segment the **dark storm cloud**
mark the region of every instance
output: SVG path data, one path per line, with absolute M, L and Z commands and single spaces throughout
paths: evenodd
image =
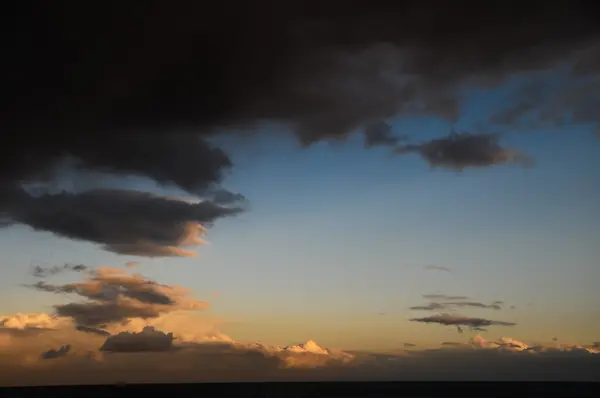
M 497 321 L 480 318 L 476 318 L 446 314 L 441 314 L 428 317 L 410 319 L 414 322 L 429 323 L 435 323 L 450 326 L 465 326 L 474 327 L 497 326 L 513 326 L 517 324 L 511 322 Z
M 201 193 L 219 181 L 223 172 L 231 165 L 229 158 L 224 152 L 207 144 L 202 138 L 192 134 L 146 134 L 108 130 L 96 139 L 82 133 L 65 136 L 56 131 L 49 137 L 32 140 L 30 136 L 16 136 L 2 149 L 3 155 L 0 179 L 4 185 L 16 182 L 27 182 L 44 181 L 57 177 L 56 172 L 66 164 L 78 170 L 91 170 L 120 175 L 138 175 L 148 177 L 161 184 L 178 186 L 188 192 Z
M 103 197 L 114 210 L 106 224 L 124 240 L 106 236 L 106 228 L 94 233 L 92 218 L 85 210 L 95 194 L 80 197 L 67 194 L 29 198 L 19 188 L 25 182 L 55 181 L 66 160 L 76 170 L 143 176 L 203 197 L 219 189 L 222 177 L 232 164 L 227 154 L 209 142 L 212 137 L 225 129 L 251 131 L 264 121 L 285 126 L 277 131 L 292 131 L 304 146 L 326 139 L 345 139 L 351 131 L 363 131 L 366 145 L 398 145 L 398 136 L 391 135 L 387 125 L 389 118 L 410 115 L 434 115 L 456 123 L 461 110 L 463 88 L 497 86 L 511 76 L 571 63 L 579 77 L 596 72 L 598 37 L 597 14 L 576 2 L 537 2 L 526 10 L 514 1 L 474 4 L 463 2 L 441 5 L 430 0 L 402 2 L 285 1 L 262 0 L 211 5 L 210 11 L 198 3 L 174 6 L 159 2 L 145 2 L 143 7 L 107 1 L 94 8 L 78 4 L 21 6 L 13 16 L 15 30 L 5 35 L 16 39 L 4 52 L 3 94 L 7 104 L 0 122 L 0 224 L 23 223 L 70 238 L 93 241 L 119 254 L 172 255 L 173 251 L 164 247 L 174 240 L 175 221 L 157 231 L 158 221 L 148 215 L 149 234 L 134 226 L 122 203 L 124 194 Z M 417 153 L 431 165 L 453 169 L 529 160 L 522 153 L 501 146 L 495 134 L 449 136 L 419 143 L 418 131 L 410 142 L 399 145 L 397 153 Z M 585 85 L 565 84 L 567 90 L 551 109 L 553 114 L 572 112 L 574 120 L 597 118 L 595 104 L 583 99 L 595 94 L 580 94 Z M 196 207 L 191 220 L 215 221 L 223 214 L 213 206 L 210 217 Z M 105 207 L 98 213 L 107 218 Z M 75 210 L 82 203 L 82 214 Z
M 121 254 L 127 254 L 152 257 L 157 256 L 194 256 L 195 252 L 182 249 L 187 246 L 196 246 L 202 243 L 200 239 L 204 232 L 200 224 L 211 223 L 220 217 L 239 213 L 241 208 L 221 206 L 209 201 L 190 203 L 137 191 L 103 189 L 105 190 L 93 190 L 78 194 L 64 192 L 60 194 L 34 197 L 23 192 L 21 199 L 10 206 L 8 212 L 13 220 L 29 226 L 37 230 L 51 232 L 57 235 L 77 240 L 83 240 L 99 244 L 106 250 Z
M 397 147 L 394 153 L 401 154 L 416 153 L 429 163 L 430 167 L 441 167 L 460 171 L 468 167 L 486 167 L 499 164 L 512 163 L 528 166 L 532 165 L 533 161 L 530 157 L 515 149 L 502 147 L 499 142 L 499 135 L 490 133 L 482 134 L 460 133 L 453 132 L 447 137 L 434 139 L 418 144 L 405 144 Z
M 517 126 L 526 129 L 533 129 L 559 127 L 564 127 L 567 123 L 578 124 L 586 124 L 597 123 L 599 118 L 597 110 L 600 106 L 600 77 L 597 69 L 592 76 L 591 71 L 584 71 L 588 76 L 583 77 L 576 83 L 572 82 L 564 73 L 557 79 L 555 75 L 529 76 L 529 80 L 515 90 L 514 99 L 509 106 L 500 109 L 490 115 L 490 122 L 495 124 Z M 600 54 L 600 47 L 595 47 L 595 53 Z M 600 124 L 596 124 L 596 132 L 600 131 Z M 574 72 L 579 73 L 579 69 L 575 65 Z
M 120 4 L 116 10 L 109 1 L 104 7 L 88 8 L 77 5 L 23 11 L 17 18 L 20 57 L 6 57 L 8 67 L 13 68 L 3 94 L 14 104 L 4 122 L 13 131 L 29 132 L 41 130 L 65 132 L 53 148 L 68 148 L 65 134 L 183 129 L 211 133 L 221 127 L 250 126 L 259 121 L 279 121 L 291 126 L 304 143 L 345 135 L 351 131 L 399 114 L 414 113 L 432 114 L 455 120 L 460 107 L 460 84 L 499 85 L 507 75 L 552 67 L 567 60 L 578 64 L 580 69 L 594 64 L 590 51 L 596 48 L 598 29 L 594 13 L 579 4 L 536 2 L 529 11 L 514 12 L 516 1 L 469 6 L 469 13 L 463 13 L 463 2 L 442 6 L 431 1 L 390 2 L 293 1 L 284 3 L 262 0 L 257 2 L 216 5 L 208 15 L 204 7 L 191 3 L 185 7 L 167 6 L 161 2 L 148 3 L 142 8 Z M 107 154 L 123 143 L 112 135 L 82 151 L 82 140 L 70 145 L 93 166 L 149 172 L 142 151 L 123 151 L 138 160 L 113 161 Z M 183 156 L 179 170 L 162 176 L 188 187 L 201 179 L 190 175 L 186 162 L 191 159 Z M 198 156 L 194 162 L 205 162 L 198 174 L 207 173 L 201 181 L 214 181 L 212 156 Z M 31 141 L 12 144 L 5 151 L 31 153 Z M 147 148 L 154 144 L 134 140 L 136 149 Z M 33 34 L 39 26 L 45 26 L 42 40 Z M 214 165 L 228 164 L 221 154 Z M 193 151 L 182 144 L 175 151 Z M 163 170 L 163 162 L 157 162 L 156 169 Z M 54 158 L 48 154 L 43 161 Z

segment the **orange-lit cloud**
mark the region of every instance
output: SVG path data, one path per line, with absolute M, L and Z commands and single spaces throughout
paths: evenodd
M 86 281 L 60 285 L 54 285 L 43 282 L 39 282 L 29 286 L 36 289 L 47 292 L 74 294 L 86 300 L 55 305 L 56 312 L 58 316 L 70 318 L 78 325 L 97 328 L 103 328 L 110 324 L 127 322 L 132 318 L 140 318 L 145 319 L 156 318 L 160 315 L 178 310 L 202 310 L 208 308 L 208 302 L 191 299 L 189 290 L 178 286 L 170 286 L 161 284 L 137 274 L 129 274 L 124 270 L 102 267 L 90 272 Z
M 239 343 L 223 335 L 219 339 L 212 326 L 204 325 L 204 330 L 194 334 L 194 322 L 187 328 L 175 319 L 173 331 L 168 330 L 170 314 L 166 315 L 162 327 L 150 326 L 144 321 L 130 323 L 128 332 L 115 328 L 109 337 L 78 332 L 64 323 L 46 321 L 52 319 L 39 314 L 4 318 L 4 326 L 0 328 L 0 385 L 95 384 L 122 382 L 240 381 L 297 380 L 591 380 L 600 381 L 600 351 L 592 345 L 528 344 L 509 337 L 490 342 L 477 335 L 467 342 L 441 343 L 438 349 L 412 349 L 393 355 L 358 352 L 349 353 L 323 347 L 314 342 L 284 347 L 253 343 Z M 22 319 L 30 319 L 33 326 L 45 320 L 43 330 L 33 334 L 11 332 L 28 330 Z M 179 313 L 185 317 L 193 318 L 192 314 Z
M 341 380 L 600 380 L 600 351 L 596 345 L 528 344 L 506 337 L 490 342 L 478 336 L 463 342 L 441 342 L 437 349 L 421 349 L 410 343 L 397 343 L 405 348 L 392 356 L 365 352 L 349 352 L 321 345 L 311 340 L 303 344 L 278 346 L 254 342 L 239 342 L 223 332 L 223 320 L 195 310 L 206 308 L 207 303 L 193 299 L 189 291 L 180 287 L 165 285 L 121 269 L 103 267 L 86 270 L 86 279 L 80 282 L 58 285 L 39 283 L 32 286 L 45 291 L 72 294 L 84 300 L 55 306 L 56 314 L 22 313 L 0 317 L 0 385 L 96 384 L 122 382 L 242 381 Z M 472 325 L 507 324 L 474 318 L 441 315 L 418 320 L 451 325 Z

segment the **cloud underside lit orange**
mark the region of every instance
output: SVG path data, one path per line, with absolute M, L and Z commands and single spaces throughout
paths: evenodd
M 35 328 L 8 321 L 0 330 L 0 385 L 104 384 L 113 383 L 208 381 L 395 380 L 555 380 L 600 381 L 600 350 L 590 346 L 531 346 L 508 337 L 492 343 L 478 336 L 465 343 L 444 343 L 437 349 L 411 349 L 392 355 L 387 355 L 364 352 L 345 352 L 324 348 L 311 341 L 303 345 L 282 347 L 236 342 L 219 332 L 216 323 L 194 321 L 195 316 L 178 313 L 151 321 L 136 320 L 113 330 L 110 336 L 78 332 L 66 320 L 55 320 Z M 146 325 L 156 325 L 155 329 Z

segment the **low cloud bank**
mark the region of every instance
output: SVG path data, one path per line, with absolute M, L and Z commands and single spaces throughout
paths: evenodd
M 28 287 L 48 292 L 71 295 L 77 300 L 55 306 L 55 313 L 21 313 L 0 317 L 0 386 L 18 385 L 89 384 L 152 382 L 370 380 L 600 380 L 600 349 L 597 343 L 586 345 L 569 345 L 554 343 L 550 345 L 531 345 L 508 337 L 489 342 L 478 335 L 464 342 L 441 342 L 438 349 L 423 349 L 408 342 L 397 342 L 401 351 L 388 355 L 360 352 L 347 352 L 322 346 L 312 340 L 299 344 L 280 346 L 236 341 L 222 332 L 223 322 L 204 312 L 193 311 L 206 308 L 208 304 L 192 298 L 189 291 L 180 287 L 166 285 L 120 269 L 61 266 L 37 269 L 39 278 L 44 278 L 66 271 L 84 271 L 85 279 L 76 283 L 56 284 L 40 281 Z M 515 323 L 447 314 L 440 314 L 411 321 L 475 330 L 493 326 L 511 326 Z M 472 303 L 466 296 L 426 296 L 439 302 Z
M 491 342 L 478 335 L 466 342 L 445 342 L 435 349 L 418 349 L 413 347 L 398 354 L 388 355 L 359 352 L 350 353 L 323 347 L 313 341 L 284 347 L 253 343 L 240 343 L 220 333 L 215 325 L 202 325 L 189 313 L 180 313 L 178 318 L 173 314 L 166 314 L 163 319 L 141 320 L 133 319 L 119 331 L 115 328 L 110 336 L 78 332 L 63 319 L 32 314 L 1 318 L 0 335 L 0 385 L 97 384 L 123 382 L 248 381 L 339 380 L 555 380 L 600 381 L 600 350 L 593 345 L 568 345 L 555 343 L 551 345 L 532 345 L 507 337 Z M 23 319 L 36 326 L 37 335 L 22 333 L 30 329 Z

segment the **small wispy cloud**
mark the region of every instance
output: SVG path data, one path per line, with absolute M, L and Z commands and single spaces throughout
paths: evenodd
M 444 266 L 432 265 L 426 265 L 423 269 L 435 271 L 440 271 L 445 272 L 452 273 L 452 270 L 449 268 Z
M 438 294 L 426 294 L 422 295 L 422 297 L 428 300 L 446 300 L 450 301 L 465 300 L 470 300 L 470 298 L 471 297 L 455 295 L 457 296 L 450 295 Z
M 77 272 L 81 272 L 85 271 L 90 268 L 82 264 L 75 264 L 65 263 L 67 264 L 44 267 L 40 265 L 35 265 L 32 272 L 35 277 L 42 278 L 53 276 L 61 273 L 70 271 Z
M 517 323 L 510 322 L 490 320 L 482 318 L 469 317 L 447 314 L 436 315 L 427 317 L 409 319 L 413 322 L 430 323 L 435 323 L 448 326 L 465 326 L 475 328 L 475 327 L 500 326 L 513 326 Z

